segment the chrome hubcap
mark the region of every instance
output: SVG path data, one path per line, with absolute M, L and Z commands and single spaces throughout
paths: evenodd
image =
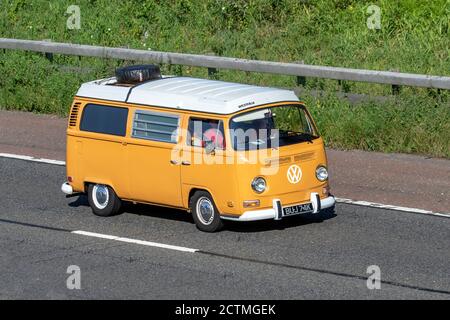
M 104 185 L 95 185 L 93 188 L 93 201 L 97 208 L 102 209 L 106 208 L 108 204 L 109 200 L 109 193 L 108 188 Z
M 208 225 L 212 223 L 214 216 L 214 208 L 212 203 L 209 199 L 205 197 L 201 197 L 197 202 L 196 209 L 197 215 L 200 220 L 203 224 Z

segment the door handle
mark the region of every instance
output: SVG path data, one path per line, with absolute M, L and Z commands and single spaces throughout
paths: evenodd
M 174 160 L 170 160 L 170 163 L 174 165 L 179 165 L 180 163 L 178 161 Z
M 190 165 L 192 164 L 188 161 L 182 161 L 182 165 Z

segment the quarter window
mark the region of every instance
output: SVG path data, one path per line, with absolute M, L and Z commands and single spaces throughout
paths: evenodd
M 79 130 L 84 131 L 93 132 L 121 136 L 125 136 L 126 132 L 127 119 L 128 115 L 128 108 L 115 107 L 93 104 L 87 104 L 84 108 Z
M 132 137 L 137 138 L 158 141 L 173 143 L 177 142 L 179 122 L 179 116 L 166 113 L 152 112 L 140 110 L 137 110 L 134 115 L 133 124 Z

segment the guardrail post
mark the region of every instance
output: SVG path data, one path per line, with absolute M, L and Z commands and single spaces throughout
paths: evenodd
M 401 87 L 398 85 L 393 84 L 392 87 L 392 94 L 394 95 L 398 95 L 400 93 Z M 399 72 L 399 69 L 392 69 L 388 71 L 395 72 Z
M 297 76 L 296 78 L 296 82 L 297 86 L 301 86 L 305 87 L 306 85 L 306 77 L 302 76 Z M 296 61 L 295 63 L 301 64 L 305 64 L 304 63 L 303 59 L 302 61 Z
M 301 76 L 297 76 L 297 86 L 304 86 L 302 87 L 306 86 L 306 77 Z
M 178 76 L 182 76 L 183 74 L 183 69 L 182 65 L 177 65 L 176 68 L 176 75 Z
M 211 79 L 217 79 L 218 77 L 218 70 L 215 68 L 208 68 L 208 77 Z
M 392 94 L 394 95 L 398 95 L 400 93 L 401 87 L 398 85 L 392 85 Z
M 44 54 L 47 59 L 51 62 L 53 62 L 54 56 L 53 58 L 53 53 L 51 53 L 45 52 Z M 52 42 L 52 40 L 50 39 L 43 39 L 43 41 L 48 42 Z
M 350 86 L 348 82 L 344 80 L 338 80 L 338 84 L 341 88 L 344 93 L 349 93 L 350 91 Z

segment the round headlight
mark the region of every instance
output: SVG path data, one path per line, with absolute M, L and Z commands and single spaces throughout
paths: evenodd
M 324 181 L 328 179 L 328 172 L 326 167 L 324 166 L 318 166 L 316 170 L 316 176 L 319 181 Z
M 251 185 L 253 190 L 257 193 L 261 193 L 265 191 L 266 187 L 266 182 L 264 178 L 260 177 L 255 177 L 257 178 L 254 178 Z

